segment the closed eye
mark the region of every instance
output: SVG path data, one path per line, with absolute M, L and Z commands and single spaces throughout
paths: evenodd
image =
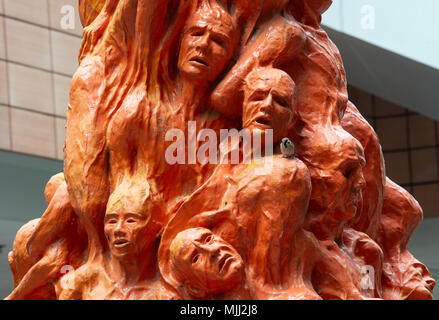
M 353 168 L 349 166 L 343 170 L 343 174 L 346 179 L 350 178 L 351 174 L 352 176 Z
M 210 243 L 213 239 L 212 235 L 208 235 L 204 238 L 203 242 L 206 244 Z
M 274 99 L 275 102 L 283 107 L 290 109 L 290 105 L 283 99 L 279 97 L 275 96 Z
M 197 263 L 200 257 L 200 254 L 199 253 L 195 253 L 193 257 L 192 258 L 192 264 L 193 264 Z
M 202 31 L 196 31 L 194 32 L 190 35 L 197 37 L 203 36 L 204 32 Z
M 266 95 L 263 93 L 265 92 L 257 91 L 255 92 L 250 96 L 249 100 L 252 101 L 260 101 L 264 100 Z
M 224 48 L 225 48 L 225 43 L 221 38 L 217 37 L 214 37 L 212 38 L 213 42 L 214 42 L 220 46 Z

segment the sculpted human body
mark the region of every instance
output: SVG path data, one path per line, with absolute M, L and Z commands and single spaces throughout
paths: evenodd
M 65 198 L 58 197 L 48 209 L 39 226 L 45 233 L 37 232 L 30 241 L 29 248 L 33 256 L 43 256 L 41 248 L 51 244 L 68 224 L 61 221 L 57 224 L 61 231 L 43 229 L 45 225 L 61 218 L 66 221 L 79 217 L 82 226 L 86 229 L 89 243 L 88 260 L 102 260 L 102 254 L 105 250 L 105 242 L 103 232 L 99 229 L 103 222 L 103 213 L 109 193 L 123 185 L 129 185 L 136 181 L 146 180 L 151 181 L 153 188 L 158 188 L 170 202 L 170 208 L 175 198 L 195 187 L 200 179 L 198 172 L 191 168 L 185 171 L 180 168 L 169 168 L 164 157 L 166 148 L 169 144 L 165 142 L 165 132 L 171 128 L 185 129 L 187 120 L 193 119 L 200 106 L 199 102 L 205 94 L 209 84 L 222 70 L 230 59 L 236 44 L 236 34 L 231 18 L 224 24 L 210 25 L 222 20 L 213 20 L 213 14 L 225 17 L 226 13 L 219 10 L 217 6 L 197 8 L 191 18 L 180 42 L 185 45 L 181 50 L 181 60 L 178 65 L 181 70 L 181 88 L 173 88 L 183 92 L 169 104 L 151 102 L 147 96 L 147 89 L 144 84 L 136 83 L 146 74 L 146 70 L 137 74 L 135 79 L 129 81 L 130 88 L 128 96 L 118 109 L 113 101 L 121 94 L 119 86 L 123 85 L 124 78 L 105 74 L 104 60 L 109 57 L 113 60 L 115 73 L 122 69 L 129 74 L 134 68 L 127 63 L 132 57 L 119 52 L 103 55 L 98 51 L 106 46 L 102 42 L 90 44 L 97 39 L 85 38 L 83 46 L 96 46 L 95 50 L 83 55 L 80 67 L 73 78 L 68 117 L 65 171 L 69 192 L 65 191 Z M 136 9 L 132 2 L 125 1 L 118 6 L 113 2 L 107 2 L 104 9 L 86 29 L 86 36 L 105 30 L 109 13 L 130 14 Z M 182 182 L 180 187 L 168 188 L 169 177 L 175 178 L 181 176 L 193 175 L 195 179 Z M 106 31 L 102 37 L 108 40 L 112 35 L 116 41 L 121 38 L 121 33 Z M 198 59 L 204 59 L 209 66 L 198 65 L 192 59 L 195 53 Z M 201 81 L 196 84 L 191 77 L 195 69 L 201 72 L 197 75 Z M 66 210 L 59 209 L 60 202 L 65 202 Z M 94 29 L 95 25 L 99 26 L 98 30 Z M 145 12 L 144 17 L 151 13 Z
M 229 154 L 224 155 L 210 179 L 183 203 L 167 227 L 162 240 L 159 256 L 162 274 L 167 281 L 178 287 L 173 274 L 174 269 L 168 265 L 172 251 L 170 243 L 185 228 L 202 227 L 210 229 L 214 234 L 232 245 L 242 258 L 245 268 L 245 275 L 239 286 L 247 291 L 251 298 L 260 299 L 320 299 L 309 285 L 312 267 L 315 257 L 312 252 L 316 242 L 312 236 L 303 231 L 303 223 L 307 210 L 310 192 L 310 183 L 308 171 L 301 161 L 284 157 L 279 154 L 279 147 L 275 147 L 278 152 L 274 155 L 267 155 L 250 163 L 232 164 L 228 158 Z M 269 68 L 262 68 L 254 71 L 246 80 L 243 110 L 243 129 L 252 134 L 258 130 L 264 137 L 266 130 L 273 130 L 274 144 L 278 145 L 293 123 L 294 107 L 294 84 L 289 76 L 280 70 Z M 238 140 L 229 144 L 230 155 L 237 147 L 240 152 L 240 159 L 244 159 L 246 151 Z M 210 199 L 212 191 L 218 195 L 215 199 Z
M 157 272 L 156 257 L 157 236 L 162 228 L 161 222 L 158 217 L 164 217 L 162 198 L 151 190 L 147 183 L 132 185 L 128 188 L 121 186 L 110 195 L 104 220 L 104 231 L 107 241 L 109 250 L 105 255 L 102 263 L 88 262 L 73 273 L 64 289 L 60 295 L 60 299 L 82 299 L 91 300 L 116 299 L 172 299 L 177 297 L 161 279 Z
M 385 181 L 385 170 L 378 138 L 347 97 L 346 78 L 339 51 L 320 26 L 321 15 L 331 4 L 331 0 L 239 0 L 221 1 L 79 0 L 79 7 L 84 29 L 79 68 L 73 77 L 67 114 L 67 136 L 65 152 L 65 182 L 54 188 L 50 182 L 47 189 L 53 196 L 43 217 L 21 229 L 9 258 L 17 287 L 9 298 L 112 299 L 406 299 L 430 298 L 434 284 L 427 270 L 407 251 L 407 242 L 421 215 L 415 201 L 401 189 Z M 229 152 L 219 155 L 217 163 L 199 163 L 189 157 L 188 144 L 185 145 L 185 163 L 168 164 L 165 154 L 173 141 L 167 139 L 172 128 L 187 132 L 189 121 L 195 121 L 197 130 L 211 128 L 219 137 L 219 129 L 242 129 L 261 136 L 262 146 L 247 147 L 244 138 L 225 142 Z M 374 267 L 374 288 L 363 289 L 363 267 Z M 71 263 L 76 270 L 61 277 L 60 267 Z M 272 129 L 274 146 L 264 144 Z M 281 141 L 293 141 L 288 150 L 280 147 Z M 229 163 L 237 153 L 240 163 Z M 398 226 L 399 234 L 388 226 Z
M 12 300 L 35 299 L 56 299 L 60 289 L 59 278 L 69 271 L 66 267 L 78 268 L 84 262 L 87 239 L 84 231 L 73 211 L 68 194 L 63 174 L 59 174 L 52 177 L 47 184 L 45 191 L 45 196 L 48 207 L 41 219 L 33 220 L 20 229 L 15 240 L 13 251 L 9 254 L 8 258 L 14 278 L 15 289 L 6 299 Z M 62 238 L 56 238 L 57 233 L 63 234 Z

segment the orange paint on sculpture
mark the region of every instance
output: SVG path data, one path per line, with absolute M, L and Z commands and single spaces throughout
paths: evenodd
M 72 80 L 67 120 L 64 172 L 52 178 L 46 188 L 47 209 L 41 219 L 32 221 L 19 231 L 9 258 L 16 288 L 7 299 L 430 299 L 434 283 L 425 267 L 407 251 L 408 239 L 422 217 L 420 206 L 405 191 L 385 179 L 385 169 L 378 137 L 348 98 L 345 72 L 339 51 L 320 26 L 321 16 L 331 4 L 329 0 L 79 0 L 79 8 L 85 34 L 79 55 L 80 65 Z M 199 161 L 200 150 L 203 157 L 212 161 Z

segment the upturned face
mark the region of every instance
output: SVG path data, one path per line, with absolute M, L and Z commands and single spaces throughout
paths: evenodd
M 431 299 L 435 284 L 435 280 L 431 276 L 431 275 L 425 265 L 417 261 L 410 265 L 405 275 L 408 276 L 409 280 L 408 282 L 411 283 L 418 284 L 408 295 L 406 299 L 409 300 L 427 300 Z M 407 287 L 409 288 L 412 286 L 408 285 Z
M 364 150 L 358 141 L 352 137 L 347 139 L 343 139 L 338 143 L 332 146 L 330 152 L 324 154 L 319 161 L 321 161 L 320 168 L 311 170 L 313 185 L 317 185 L 319 192 L 314 198 L 321 202 L 320 206 L 328 210 L 337 221 L 348 220 L 352 218 L 356 215 L 358 210 L 362 205 L 362 192 L 366 186 L 366 182 L 363 173 L 363 168 L 365 164 Z
M 147 226 L 148 220 L 146 214 L 139 212 L 131 212 L 129 211 L 125 212 L 117 211 L 113 212 L 109 211 L 105 216 L 104 223 L 104 231 L 107 238 L 110 250 L 113 256 L 120 260 L 132 259 L 138 257 L 138 256 L 146 242 Z
M 247 129 L 251 132 L 256 129 L 263 131 L 269 129 L 273 129 L 273 142 L 276 143 L 288 135 L 288 131 L 293 115 L 294 92 L 295 86 L 293 80 L 284 72 L 278 69 L 267 69 L 256 72 L 248 77 L 246 85 L 244 89 L 243 122 L 243 128 Z
M 234 287 L 242 280 L 243 260 L 234 248 L 220 237 L 213 234 L 210 230 L 203 228 L 194 228 L 180 232 L 173 241 L 171 245 L 171 259 L 177 273 L 177 277 L 181 279 L 186 279 L 186 286 L 189 286 L 191 294 L 201 297 L 207 294 L 218 294 L 230 290 Z
M 224 70 L 225 66 L 229 63 L 233 53 L 234 47 L 232 38 L 234 30 L 231 21 L 229 17 L 225 17 L 226 13 L 219 13 L 218 9 L 212 9 L 212 12 L 204 11 L 203 14 L 195 14 L 189 19 L 182 38 L 179 55 L 178 68 L 183 76 L 197 82 L 205 82 L 209 83 L 215 80 L 220 73 Z

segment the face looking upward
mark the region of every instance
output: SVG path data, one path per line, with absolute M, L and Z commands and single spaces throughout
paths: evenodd
M 203 7 L 200 10 L 194 13 L 188 21 L 183 33 L 179 56 L 178 67 L 182 75 L 192 81 L 209 83 L 215 80 L 229 62 L 232 56 L 235 47 L 234 34 L 235 30 L 231 18 L 223 9 L 215 7 Z
M 209 294 L 217 294 L 225 292 L 232 289 L 241 281 L 242 274 L 243 262 L 240 256 L 232 246 L 226 242 L 220 237 L 213 234 L 210 230 L 203 228 L 192 228 L 179 233 L 171 243 L 171 261 L 174 266 L 177 278 L 182 279 L 186 279 L 186 287 L 190 294 L 195 297 L 202 298 Z
M 266 69 L 258 69 L 249 74 L 246 80 L 246 84 L 244 89 L 243 122 L 243 128 L 252 131 L 256 129 L 263 131 L 269 129 L 273 129 L 273 143 L 279 142 L 282 138 L 286 137 L 293 118 L 294 98 L 294 94 L 295 84 L 289 75 L 283 71 L 278 69 L 268 68 Z

